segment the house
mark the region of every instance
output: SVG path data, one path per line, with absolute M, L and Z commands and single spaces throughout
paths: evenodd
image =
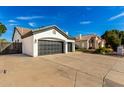
M 68 33 L 63 32 L 61 29 L 54 25 L 50 26 L 46 26 L 41 28 L 35 29 L 31 29 L 19 27 L 15 27 L 14 30 L 13 34 L 12 41 L 16 43 L 17 42 L 21 42 L 22 44 L 22 53 L 25 54 L 35 57 L 37 56 L 51 54 L 63 53 L 74 52 L 75 50 L 75 42 L 74 38 L 70 37 L 68 34 Z
M 78 48 L 91 49 L 96 49 L 100 47 L 104 47 L 105 45 L 105 40 L 101 39 L 100 37 L 96 35 L 91 35 L 93 34 L 89 35 L 81 35 L 80 33 L 80 35 L 76 37 L 76 45 Z

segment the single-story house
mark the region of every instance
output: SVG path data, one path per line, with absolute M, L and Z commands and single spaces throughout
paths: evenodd
M 75 39 L 69 36 L 68 33 L 63 32 L 61 29 L 54 25 L 50 26 L 47 26 L 36 29 L 31 29 L 20 27 L 15 27 L 14 30 L 12 40 L 14 42 L 21 42 L 22 44 L 22 53 L 25 54 L 35 57 L 37 56 L 51 54 L 63 53 L 74 52 L 75 50 Z
M 78 48 L 91 49 L 98 49 L 100 47 L 104 47 L 105 45 L 105 40 L 102 39 L 98 36 L 93 34 L 89 35 L 81 35 L 80 33 L 80 35 L 76 37 L 76 45 Z

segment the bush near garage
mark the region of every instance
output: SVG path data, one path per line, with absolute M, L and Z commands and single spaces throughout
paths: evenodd
M 100 54 L 112 54 L 113 53 L 113 49 L 111 48 L 107 48 L 103 47 L 103 48 L 96 49 L 95 53 Z

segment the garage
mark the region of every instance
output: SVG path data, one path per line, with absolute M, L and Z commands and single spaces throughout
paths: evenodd
M 38 55 L 45 55 L 52 54 L 63 53 L 63 49 L 64 51 L 63 46 L 63 42 L 59 41 L 55 41 L 45 40 L 38 40 Z
M 22 53 L 30 56 L 35 57 L 42 55 L 58 54 L 63 53 L 74 52 L 75 50 L 75 38 L 70 36 L 68 33 L 69 32 L 62 32 L 64 31 L 59 28 L 59 27 L 53 25 L 51 26 L 47 26 L 36 29 L 25 28 L 21 27 L 15 27 L 13 34 L 13 38 L 12 39 L 14 43 L 17 40 L 19 40 L 22 45 Z
M 72 52 L 72 43 L 70 42 L 68 42 L 68 52 Z

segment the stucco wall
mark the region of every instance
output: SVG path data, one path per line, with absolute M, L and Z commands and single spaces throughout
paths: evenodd
M 21 37 L 18 31 L 17 32 L 16 30 L 13 38 L 13 42 L 23 42 L 22 41 Z M 20 41 L 18 41 L 18 40 L 19 40 Z
M 33 56 L 33 36 L 32 36 L 22 39 L 22 53 L 25 54 L 32 56 Z
M 83 40 L 85 41 L 80 41 L 76 42 L 76 45 L 80 48 L 86 48 L 87 50 L 87 45 L 88 47 L 87 42 L 88 41 Z
M 81 42 L 80 41 L 76 41 L 75 43 L 77 48 L 81 48 Z
M 26 54 L 34 57 L 38 56 L 38 41 L 39 39 L 44 40 L 48 40 L 59 41 L 63 41 L 64 43 L 64 50 L 66 54 L 68 50 L 66 49 L 68 49 L 67 44 L 67 42 L 72 42 L 72 48 L 73 50 L 71 51 L 75 51 L 75 40 L 70 40 L 68 39 L 57 31 L 56 32 L 53 28 L 53 30 L 50 30 L 35 34 L 32 36 L 22 39 L 22 50 L 23 54 Z
M 74 40 L 70 40 L 65 37 L 57 31 L 55 31 L 54 29 L 52 30 L 50 30 L 40 33 L 34 35 L 33 38 L 34 43 L 33 46 L 34 56 L 33 54 L 34 57 L 38 56 L 38 39 L 45 39 L 49 40 L 48 39 L 53 40 L 57 41 L 55 40 L 59 41 L 63 41 L 64 43 L 65 48 L 64 49 L 66 50 L 64 50 L 66 54 L 68 50 L 67 49 L 67 42 L 73 42 L 73 51 L 75 51 L 75 41 Z M 57 33 L 55 35 L 54 31 Z
M 74 40 L 69 40 L 57 31 L 56 32 L 56 33 L 55 35 L 53 31 L 55 31 L 54 29 L 52 30 L 50 30 L 40 33 L 33 35 L 35 36 L 34 39 L 47 38 L 51 38 L 49 37 L 53 38 L 57 38 L 65 41 L 71 42 L 74 42 Z

